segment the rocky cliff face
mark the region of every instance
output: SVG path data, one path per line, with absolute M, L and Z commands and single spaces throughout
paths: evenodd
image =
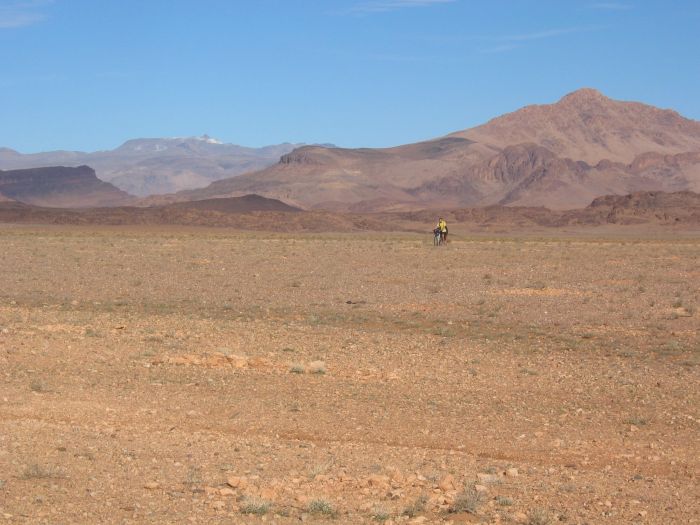
M 0 171 L 0 193 L 7 198 L 33 205 L 53 207 L 82 207 L 115 206 L 127 204 L 134 198 L 111 184 L 102 181 L 97 178 L 94 170 L 87 166 L 80 166 L 75 168 L 67 167 L 50 167 L 16 170 Z

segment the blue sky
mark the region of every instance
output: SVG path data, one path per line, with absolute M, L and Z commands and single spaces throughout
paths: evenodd
M 700 1 L 401 0 L 0 0 L 0 145 L 28 152 L 56 149 L 91 150 L 110 149 L 130 138 L 210 134 L 224 141 L 253 146 L 285 142 L 330 142 L 347 147 L 396 145 L 434 137 L 473 126 L 527 104 L 552 102 L 582 86 L 596 87 L 612 98 L 641 101 L 675 109 L 689 118 L 700 119 Z

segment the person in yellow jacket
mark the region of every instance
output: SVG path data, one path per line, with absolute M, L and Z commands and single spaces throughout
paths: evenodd
M 447 241 L 448 230 L 446 220 L 445 222 L 444 218 L 440 217 L 436 228 L 440 230 L 441 237 L 441 241 L 444 243 L 448 242 Z

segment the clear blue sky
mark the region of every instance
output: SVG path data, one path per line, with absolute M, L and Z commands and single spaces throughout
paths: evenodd
M 527 104 L 552 102 L 580 86 L 596 87 L 612 98 L 640 101 L 674 109 L 691 118 L 700 119 L 700 5 L 699 1 L 581 0 L 0 0 L 0 145 L 28 152 L 55 149 L 93 150 L 112 149 L 128 138 L 208 134 L 226 141 L 253 146 L 284 142 L 330 142 L 343 146 L 388 146 L 430 138 L 473 126 Z

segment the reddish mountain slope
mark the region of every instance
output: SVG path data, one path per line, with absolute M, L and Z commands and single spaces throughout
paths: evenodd
M 684 118 L 672 111 L 659 109 L 639 103 L 614 101 L 593 90 L 585 89 L 568 95 L 555 104 L 529 107 L 493 120 L 482 126 L 434 140 L 387 149 L 351 149 L 312 147 L 300 148 L 284 156 L 278 164 L 265 170 L 215 182 L 208 187 L 159 198 L 149 202 L 168 202 L 256 193 L 307 208 L 361 212 L 491 205 L 545 206 L 554 209 L 581 208 L 598 195 L 627 193 L 644 190 L 665 191 L 700 190 L 700 123 Z
M 594 89 L 582 89 L 564 97 L 556 104 L 528 106 L 515 112 L 496 118 L 481 126 L 451 135 L 503 148 L 509 145 L 530 142 L 545 147 L 560 156 L 595 164 L 604 159 L 628 164 L 638 156 L 647 152 L 674 154 L 692 151 L 700 151 L 700 122 L 687 119 L 672 110 L 665 110 L 635 102 L 613 101 Z

